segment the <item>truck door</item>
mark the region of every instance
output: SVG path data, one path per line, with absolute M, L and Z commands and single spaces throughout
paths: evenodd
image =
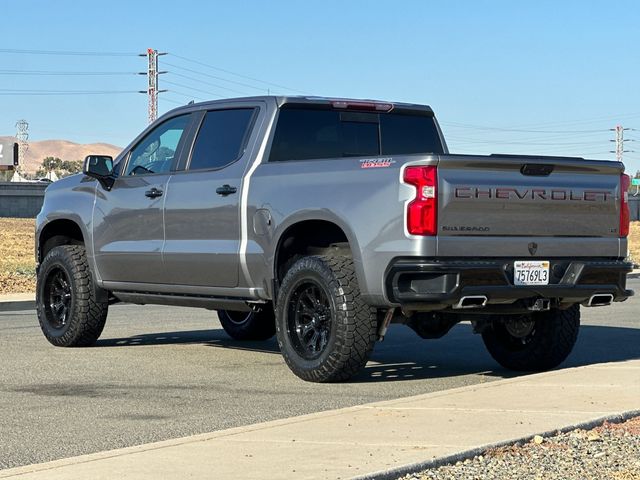
M 124 163 L 119 170 L 120 174 L 109 192 L 98 185 L 93 218 L 94 223 L 93 236 L 95 259 L 98 272 L 104 281 L 113 282 L 156 283 L 162 278 L 163 268 L 161 255 L 164 239 L 163 208 L 170 172 L 176 164 L 182 148 L 184 133 L 190 121 L 190 113 L 170 118 L 153 129 L 136 144 L 123 158 Z
M 186 160 L 184 169 L 172 175 L 168 185 L 165 201 L 165 240 L 163 252 L 166 283 L 181 285 L 219 287 L 235 287 L 239 284 L 240 214 L 241 184 L 251 150 L 249 143 L 252 127 L 260 110 L 253 105 L 220 108 L 203 113 L 190 154 Z

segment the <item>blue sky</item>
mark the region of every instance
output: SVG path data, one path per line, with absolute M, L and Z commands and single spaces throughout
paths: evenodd
M 160 77 L 160 87 L 171 90 L 160 97 L 160 113 L 193 99 L 272 93 L 285 93 L 370 98 L 430 104 L 436 110 L 451 150 L 457 153 L 510 153 L 575 155 L 613 160 L 613 133 L 608 130 L 618 124 L 639 130 L 625 132 L 627 138 L 640 140 L 640 2 L 630 1 L 433 1 L 221 1 L 141 2 L 123 1 L 94 2 L 26 0 L 5 5 L 0 54 L 0 135 L 14 134 L 17 119 L 28 119 L 31 139 L 63 138 L 84 143 L 102 141 L 124 146 L 146 125 L 146 96 L 138 93 L 17 95 L 15 90 L 42 91 L 133 91 L 146 89 L 146 77 L 133 74 L 146 69 L 146 59 L 135 55 L 151 47 L 170 54 L 160 58 L 160 68 L 170 72 Z M 67 55 L 8 53 L 12 50 L 124 53 L 129 55 Z M 624 155 L 628 171 L 640 170 L 640 142 L 629 142 L 626 147 L 637 152 Z M 104 72 L 100 75 L 71 75 L 27 74 L 23 72 Z

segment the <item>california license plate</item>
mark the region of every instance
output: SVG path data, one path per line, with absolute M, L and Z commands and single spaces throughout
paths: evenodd
M 549 281 L 549 261 L 514 261 L 514 285 L 548 285 Z

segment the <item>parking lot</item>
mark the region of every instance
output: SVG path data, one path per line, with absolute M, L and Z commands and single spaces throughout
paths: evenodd
M 0 412 L 0 468 L 4 468 L 226 428 L 295 415 L 452 388 L 504 378 L 514 374 L 498 367 L 485 351 L 480 336 L 472 335 L 469 324 L 459 325 L 441 340 L 424 341 L 404 326 L 393 326 L 384 342 L 378 344 L 366 369 L 355 381 L 342 384 L 309 384 L 292 375 L 281 358 L 275 341 L 248 343 L 232 341 L 222 330 L 212 311 L 163 307 L 113 306 L 101 339 L 96 347 L 87 349 L 61 349 L 50 346 L 40 332 L 34 312 L 0 312 Z M 633 298 L 608 308 L 583 309 L 583 327 L 575 350 L 563 367 L 640 358 L 640 299 Z M 640 280 L 630 280 L 630 287 L 640 291 Z

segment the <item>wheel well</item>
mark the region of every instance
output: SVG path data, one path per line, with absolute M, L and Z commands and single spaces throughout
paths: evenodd
M 285 231 L 279 241 L 275 256 L 274 275 L 276 286 L 281 283 L 289 267 L 297 258 L 307 255 L 320 254 L 330 248 L 339 249 L 350 252 L 347 236 L 341 228 L 332 222 L 320 220 L 309 220 L 294 224 Z
M 84 245 L 84 238 L 81 229 L 74 221 L 68 220 L 55 220 L 46 225 L 40 235 L 38 246 L 38 262 L 41 263 L 51 249 L 63 245 Z

